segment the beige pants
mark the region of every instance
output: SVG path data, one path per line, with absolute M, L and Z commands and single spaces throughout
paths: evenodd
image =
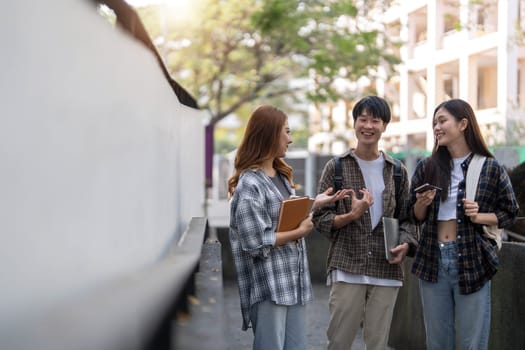
M 363 320 L 363 333 L 364 341 L 367 350 L 386 350 L 394 307 L 399 287 L 388 287 L 354 284 L 337 282 L 332 284 L 329 300 L 330 318 L 327 333 L 329 350 L 349 350 Z

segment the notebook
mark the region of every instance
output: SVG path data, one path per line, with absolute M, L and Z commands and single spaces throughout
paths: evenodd
M 399 222 L 397 218 L 382 217 L 384 235 L 385 249 L 385 255 L 387 260 L 392 260 L 393 256 L 389 250 L 395 247 L 399 244 Z
M 290 198 L 282 201 L 279 215 L 279 219 L 276 232 L 288 231 L 297 228 L 302 221 L 309 215 L 313 202 L 315 201 L 307 196 L 303 197 Z

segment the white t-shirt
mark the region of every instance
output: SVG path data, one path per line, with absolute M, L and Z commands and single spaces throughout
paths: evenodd
M 466 159 L 470 154 L 460 158 L 453 158 L 453 166 L 451 174 L 451 178 L 450 187 L 447 199 L 445 201 L 441 201 L 438 214 L 438 220 L 443 221 L 452 220 L 456 219 L 456 214 L 457 196 L 459 184 L 464 178 L 463 172 L 461 166 L 461 165 Z
M 369 208 L 372 227 L 374 230 L 383 215 L 383 206 L 382 197 L 385 187 L 383 178 L 384 158 L 382 152 L 379 158 L 371 161 L 363 160 L 356 156 L 357 161 L 361 169 L 364 179 L 366 188 L 370 191 L 374 199 L 373 205 Z

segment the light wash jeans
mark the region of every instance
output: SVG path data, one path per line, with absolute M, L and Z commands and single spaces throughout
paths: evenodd
M 250 319 L 253 327 L 254 337 L 253 350 L 307 350 L 306 318 L 306 305 L 296 305 L 290 306 L 278 305 L 270 301 L 263 301 L 252 306 L 250 312 Z
M 486 350 L 488 346 L 488 340 L 490 331 L 491 293 L 490 281 L 477 292 L 465 295 L 460 294 L 458 283 L 457 254 L 457 246 L 455 241 L 439 243 L 441 253 L 439 263 L 438 282 L 435 283 L 419 280 L 426 334 L 427 350 L 455 350 L 457 332 L 457 346 L 462 350 Z

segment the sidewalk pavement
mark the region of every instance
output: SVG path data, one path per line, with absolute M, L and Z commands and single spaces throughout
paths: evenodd
M 251 329 L 244 331 L 240 330 L 242 325 L 238 291 L 236 283 L 232 281 L 224 280 L 224 304 L 226 316 L 227 337 L 229 345 L 229 350 L 251 350 L 252 346 L 253 336 Z M 309 350 L 319 350 L 326 349 L 326 328 L 328 324 L 329 315 L 328 306 L 329 287 L 322 284 L 314 284 L 314 302 L 307 305 L 308 338 Z M 361 350 L 365 349 L 361 332 L 359 332 L 352 346 L 351 350 Z

